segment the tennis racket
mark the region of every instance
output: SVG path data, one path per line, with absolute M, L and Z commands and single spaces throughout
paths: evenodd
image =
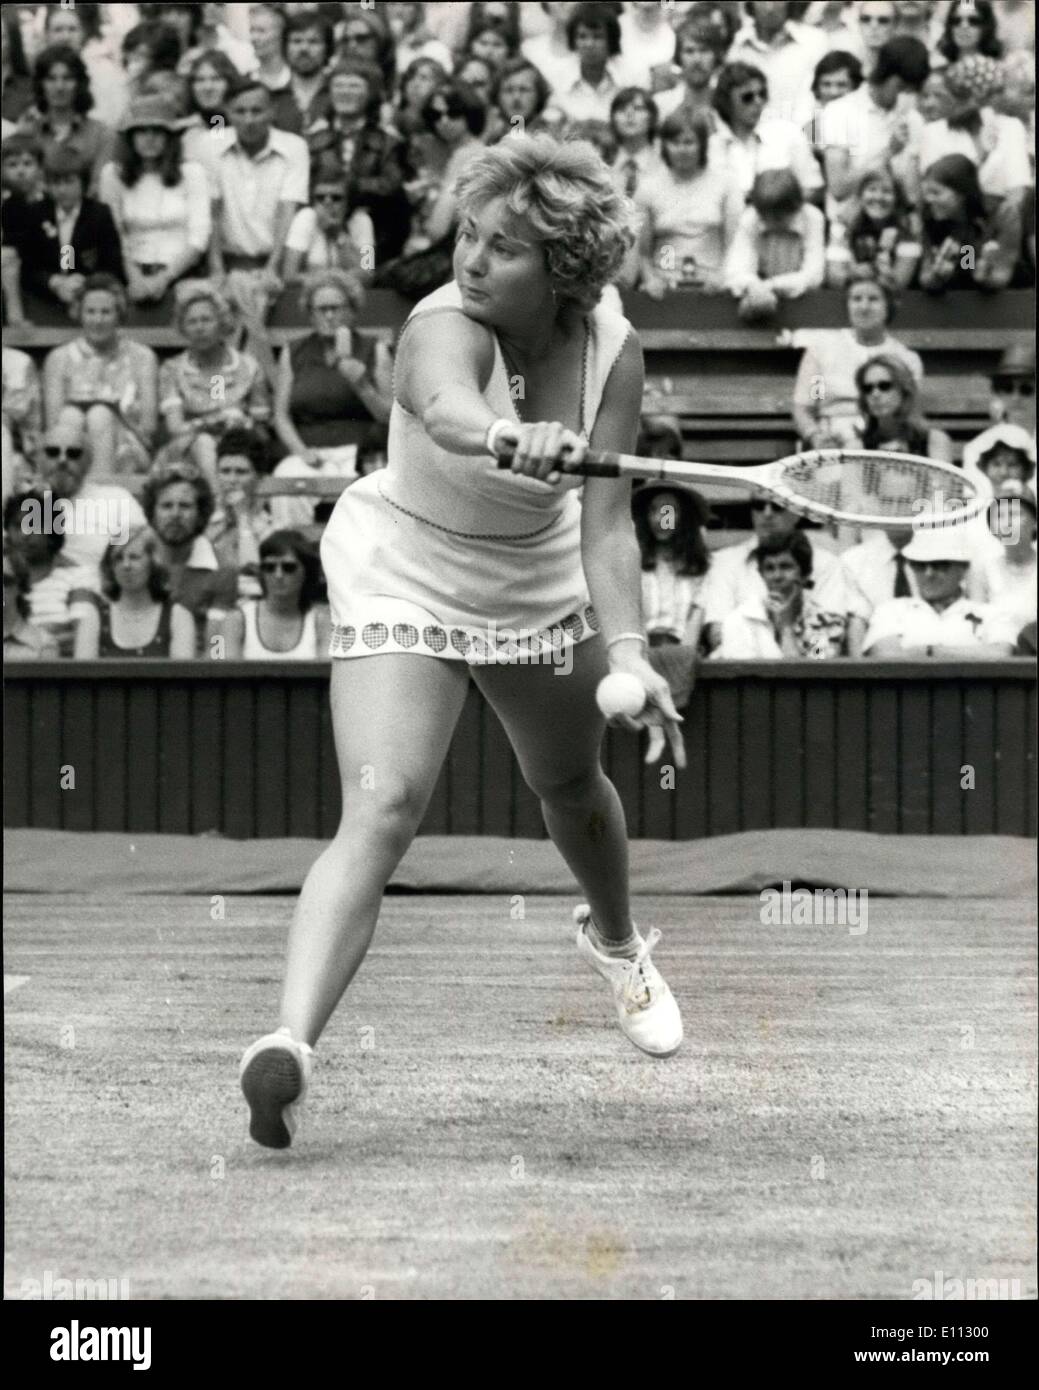
M 902 453 L 845 449 L 800 452 L 768 464 L 742 468 L 691 462 L 655 459 L 610 452 L 590 452 L 578 466 L 560 465 L 560 472 L 597 477 L 650 479 L 695 485 L 709 483 L 765 494 L 788 510 L 818 520 L 867 527 L 936 527 L 960 524 L 983 512 L 989 501 L 963 472 L 950 464 Z M 511 467 L 512 451 L 498 454 L 498 467 Z

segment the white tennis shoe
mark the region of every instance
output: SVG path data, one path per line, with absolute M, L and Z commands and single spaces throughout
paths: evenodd
M 295 1042 L 288 1027 L 282 1027 L 274 1033 L 262 1037 L 247 1049 L 240 1065 L 240 1085 L 250 1109 L 249 1135 L 258 1143 L 269 1148 L 288 1148 L 298 1128 L 300 1108 L 305 1097 L 313 1066 L 313 1050 L 308 1044 Z
M 589 906 L 583 903 L 574 911 L 578 951 L 611 986 L 621 1029 L 634 1045 L 652 1056 L 665 1057 L 675 1053 L 683 1041 L 683 1028 L 679 1008 L 668 986 L 650 959 L 650 953 L 662 936 L 655 927 L 641 943 L 634 959 L 608 956 L 597 949 L 587 931 L 593 919 Z

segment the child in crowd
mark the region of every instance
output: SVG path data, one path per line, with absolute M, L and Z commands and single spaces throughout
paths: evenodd
M 901 182 L 886 167 L 878 167 L 863 175 L 857 190 L 857 208 L 848 227 L 838 222 L 832 223 L 827 251 L 827 281 L 833 287 L 841 287 L 850 277 L 872 273 L 878 282 L 893 293 L 909 287 L 914 277 L 921 257 L 921 231 L 919 218 L 911 208 Z
M 75 152 L 58 146 L 45 157 L 44 172 L 47 197 L 30 205 L 25 220 L 25 249 L 22 253 L 21 277 L 23 293 L 30 293 L 49 303 L 63 305 L 71 315 L 75 309 L 88 276 L 107 273 L 125 284 L 125 274 L 120 238 L 109 207 L 86 193 L 90 170 Z
M 9 326 L 23 326 L 27 321 L 21 291 L 21 267 L 27 241 L 29 215 L 34 206 L 45 199 L 42 150 L 31 136 L 17 132 L 5 139 L 0 147 L 0 188 L 3 200 L 0 206 L 0 224 L 2 228 L 2 250 L 0 254 L 0 279 L 2 283 L 6 321 Z
M 781 299 L 798 297 L 822 285 L 825 271 L 825 220 L 821 210 L 806 202 L 796 176 L 787 169 L 767 170 L 757 175 L 726 260 L 726 278 L 729 288 L 739 301 L 739 317 L 752 321 L 770 317 L 777 311 Z

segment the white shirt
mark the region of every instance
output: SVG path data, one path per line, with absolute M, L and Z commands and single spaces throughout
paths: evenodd
M 653 100 L 657 108 L 659 125 L 681 106 L 687 93 L 687 88 L 683 80 L 679 80 L 677 84 L 665 90 L 653 94 Z M 710 106 L 704 113 L 715 128 L 720 122 L 716 114 Z
M 708 162 L 713 166 L 724 169 L 735 178 L 745 198 L 750 191 L 757 174 L 766 170 L 789 169 L 796 175 L 806 197 L 823 185 L 823 175 L 803 131 L 788 121 L 764 116 L 748 141 L 740 140 L 724 122 L 719 121 L 708 145 Z
M 804 348 L 794 387 L 794 403 L 811 410 L 822 420 L 844 417 L 855 421 L 860 411 L 858 393 L 854 379 L 858 368 L 877 354 L 894 355 L 907 366 L 918 384 L 923 380 L 924 370 L 921 356 L 888 334 L 878 345 L 862 345 L 850 328 L 796 330 L 791 336 L 791 346 Z M 856 436 L 849 432 L 849 440 Z
M 691 257 L 701 268 L 720 270 L 742 214 L 742 199 L 733 179 L 723 171 L 709 166 L 689 181 L 677 181 L 666 165 L 644 179 L 634 195 L 634 202 L 643 224 L 648 222 L 653 234 L 652 257 L 659 270 L 676 281 L 680 279 L 682 262 Z M 668 248 L 674 256 L 673 265 L 663 262 L 661 252 Z
M 774 40 L 767 43 L 759 38 L 752 20 L 748 18 L 736 36 L 727 57 L 728 62 L 743 62 L 758 68 L 767 78 L 769 90 L 769 103 L 765 114 L 802 124 L 811 118 L 812 102 L 811 86 L 816 65 L 827 51 L 827 44 L 816 28 L 792 21 L 786 22 Z
M 560 44 L 555 41 L 551 33 L 543 33 L 527 39 L 521 45 L 521 52 L 543 75 L 553 92 L 560 90 L 574 81 L 574 69 L 576 61 L 574 53 L 565 46 L 565 40 Z
M 860 603 L 867 615 L 893 598 L 898 573 L 897 552 L 886 532 L 873 530 L 865 540 L 852 546 L 841 554 L 839 564 L 847 589 Z M 911 564 L 903 560 L 905 574 L 911 596 L 917 596 L 916 580 Z
M 983 558 L 968 574 L 967 592 L 970 599 L 988 603 L 993 609 L 1012 618 L 1017 631 L 1037 618 L 1037 567 L 1036 548 L 1033 542 L 1029 563 L 1023 566 L 1008 564 L 1007 549 L 990 533 Z M 1021 519 L 1024 524 L 1030 524 L 1030 513 L 1027 508 L 1021 508 Z
M 188 245 L 201 255 L 208 248 L 211 232 L 211 211 L 205 171 L 198 163 L 182 163 L 180 184 L 166 187 L 157 173 L 144 173 L 132 187 L 125 187 L 115 163 L 105 164 L 99 182 L 99 196 L 111 209 L 127 260 L 136 264 L 168 266 Z
M 216 27 L 216 39 L 215 48 L 227 56 L 240 74 L 247 75 L 255 71 L 258 66 L 258 61 L 251 43 L 245 39 L 236 37 L 227 25 L 221 24 Z M 187 73 L 195 61 L 209 51 L 206 47 L 196 46 L 185 53 L 179 62 L 179 71 Z M 237 11 L 242 6 L 233 6 Z
M 272 248 L 276 208 L 281 201 L 303 205 L 309 202 L 309 152 L 305 141 L 298 136 L 272 127 L 267 143 L 256 157 L 249 156 L 240 146 L 233 131 L 211 167 L 211 197 L 222 202 L 221 228 L 224 250 L 232 254 L 257 257 L 269 254 Z
M 307 270 L 326 268 L 330 262 L 328 239 L 318 226 L 317 215 L 312 207 L 304 207 L 297 212 L 290 226 L 285 243 L 286 250 L 301 251 L 304 256 L 304 265 Z M 359 254 L 366 248 L 374 244 L 374 229 L 370 214 L 364 209 L 358 208 L 351 214 L 346 225 L 350 239 Z
M 593 120 L 609 122 L 612 101 L 623 86 L 630 85 L 625 79 L 626 75 L 615 58 L 607 63 L 603 78 L 596 87 L 581 77 L 578 62 L 575 58 L 566 80 L 554 91 L 549 104 L 564 115 L 571 122 L 583 122 Z
M 100 563 L 111 539 L 123 539 L 131 528 L 146 525 L 145 515 L 140 505 L 128 490 L 119 485 L 96 483 L 87 478 L 72 501 L 71 513 L 62 554 L 64 559 L 89 571 L 94 578 L 93 586 L 100 588 Z
M 689 623 L 696 608 L 701 606 L 705 576 L 679 575 L 669 563 L 661 562 L 652 571 L 641 570 L 642 608 L 647 634 L 665 633 L 681 641 L 685 640 Z
M 71 246 L 74 231 L 82 206 L 81 201 L 70 211 L 65 212 L 56 207 L 54 220 L 57 232 L 57 239 L 60 246 Z
M 651 69 L 673 63 L 676 47 L 675 30 L 669 22 L 665 10 L 655 12 L 659 20 L 651 27 L 646 29 L 633 11 L 625 10 L 619 17 L 621 37 L 621 57 L 631 85 L 643 87 L 648 91 L 651 86 Z
M 864 655 L 883 638 L 898 637 L 902 649 L 931 646 L 966 647 L 994 644 L 1014 645 L 1019 629 L 1012 618 L 993 607 L 961 597 L 939 613 L 922 598 L 892 599 L 879 606 L 874 613 L 869 626 L 863 648 Z
M 714 660 L 765 660 L 788 659 L 777 639 L 763 596 L 755 595 L 746 600 L 722 621 L 720 643 L 711 655 Z M 802 597 L 803 639 L 806 659 L 822 659 L 839 655 L 846 639 L 847 614 L 827 609 L 806 592 Z
M 868 82 L 864 82 L 859 88 L 831 102 L 820 110 L 818 144 L 824 151 L 829 148 L 846 150 L 850 158 L 850 177 L 856 185 L 865 172 L 875 164 L 886 162 L 889 142 L 896 126 L 905 118 L 909 129 L 909 142 L 891 163 L 897 175 L 919 147 L 925 123 L 917 110 L 902 99 L 888 112 L 875 103 Z M 851 198 L 839 200 L 828 194 L 827 213 L 832 218 L 841 214 L 851 202 Z
M 655 146 L 651 144 L 644 147 L 633 155 L 623 150 L 619 150 L 610 171 L 615 185 L 619 192 L 627 196 L 626 177 L 629 163 L 634 162 L 636 177 L 636 192 L 642 185 L 644 180 L 651 175 L 656 176 L 667 167 Z
M 777 293 L 786 297 L 797 297 L 809 290 L 821 287 L 825 276 L 825 219 L 818 207 L 805 203 L 789 224 L 791 229 L 799 233 L 803 251 L 800 269 L 772 277 L 769 282 Z M 741 215 L 725 264 L 725 281 L 734 294 L 742 294 L 759 275 L 758 239 L 763 231 L 761 220 L 755 208 L 747 207 Z
M 836 23 L 825 27 L 813 11 L 815 7 L 811 5 L 801 21 L 813 29 L 824 43 L 827 52 L 839 51 L 852 54 L 868 69 L 865 45 L 862 38 L 861 31 L 852 10 L 846 9 L 841 13 Z
M 922 130 L 919 155 L 921 174 L 939 159 L 951 154 L 963 154 L 978 168 L 979 183 L 984 194 L 996 198 L 1002 198 L 1012 191 L 1029 187 L 1034 181 L 1029 159 L 1027 136 L 1023 123 L 1015 117 L 997 113 L 990 108 L 985 108 L 980 112 L 981 126 L 977 140 L 966 130 L 950 128 L 946 120 L 927 123 Z
M 721 548 L 713 552 L 701 597 L 706 623 L 719 623 L 749 598 L 758 598 L 763 602 L 766 590 L 755 560 L 750 557 L 759 542 L 755 536 L 745 541 Z M 810 592 L 817 603 L 823 608 L 834 612 L 869 615 L 862 602 L 847 592 L 837 556 L 812 541 L 809 535 L 813 556 L 813 586 Z

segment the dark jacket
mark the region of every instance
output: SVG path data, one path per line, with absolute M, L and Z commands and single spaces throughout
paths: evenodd
M 23 288 L 46 298 L 53 298 L 48 286 L 49 279 L 56 274 L 80 273 L 87 276 L 99 273 L 108 273 L 125 283 L 125 272 L 119 235 L 109 208 L 96 199 L 84 198 L 71 238 L 72 256 L 70 264 L 62 265 L 62 247 L 58 240 L 56 214 L 53 202 L 49 197 L 27 208 L 24 223 L 25 246 L 19 247 Z
M 411 207 L 404 192 L 403 142 L 396 136 L 369 122 L 350 142 L 352 149 L 348 170 L 348 186 L 351 212 L 358 207 L 366 209 L 371 215 L 376 235 L 376 257 L 378 264 L 400 254 L 410 230 Z M 307 137 L 312 157 L 329 151 L 342 158 L 343 133 L 327 122 L 317 124 Z

